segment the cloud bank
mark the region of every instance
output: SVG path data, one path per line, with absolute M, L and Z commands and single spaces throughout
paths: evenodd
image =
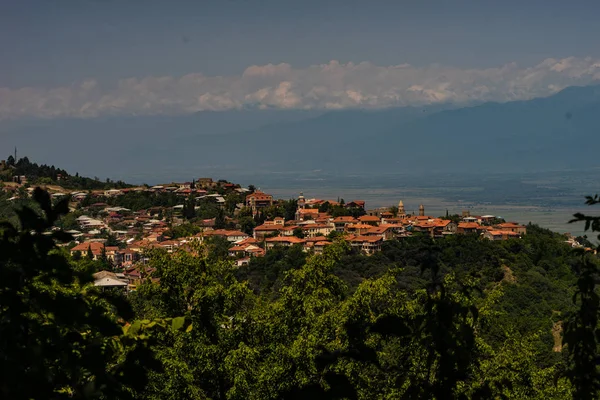
M 466 103 L 478 101 L 502 101 L 521 100 L 550 95 L 568 86 L 600 83 L 600 59 L 570 57 L 562 59 L 547 59 L 532 67 L 520 67 L 513 63 L 496 68 L 480 69 L 462 69 L 438 65 L 415 67 L 407 64 L 387 66 L 378 66 L 368 62 L 342 64 L 337 61 L 297 69 L 288 64 L 250 66 L 239 76 L 205 76 L 201 72 L 178 77 L 165 76 L 123 79 L 110 85 L 102 85 L 94 78 L 68 86 L 51 88 L 25 87 L 16 89 L 0 88 L 0 119 L 8 119 L 32 117 L 45 118 L 71 117 L 78 118 L 90 118 L 109 115 L 144 115 L 183 114 L 209 110 L 223 110 L 249 108 L 311 109 L 378 108 L 394 106 L 419 105 L 443 102 Z

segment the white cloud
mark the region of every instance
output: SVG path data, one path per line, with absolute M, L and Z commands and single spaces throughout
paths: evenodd
M 380 107 L 429 104 L 439 102 L 469 103 L 475 101 L 510 101 L 550 95 L 570 85 L 585 85 L 600 81 L 600 59 L 570 57 L 562 59 L 547 59 L 535 66 L 522 68 L 512 63 L 495 68 L 479 69 L 466 69 L 437 65 L 416 67 L 406 64 L 387 66 L 378 66 L 368 62 L 342 64 L 337 61 L 296 69 L 286 63 L 249 66 L 240 76 L 206 76 L 199 72 L 179 77 L 164 76 L 122 79 L 110 87 L 104 87 L 93 78 L 69 86 L 50 88 L 27 87 L 15 89 L 0 88 L 0 119 L 31 117 L 53 118 L 58 117 L 90 118 L 105 115 L 144 115 L 189 113 L 205 110 L 222 110 L 248 107 L 294 109 L 337 109 L 353 107 L 375 108 Z

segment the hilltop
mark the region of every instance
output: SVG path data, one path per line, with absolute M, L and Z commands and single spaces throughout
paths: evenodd
M 132 186 L 122 181 L 113 182 L 109 177 L 103 182 L 97 177 L 91 178 L 80 176 L 78 172 L 73 175 L 64 170 L 53 165 L 39 164 L 30 161 L 28 157 L 24 157 L 17 160 L 11 155 L 6 160 L 0 160 L 0 181 L 11 186 L 16 186 L 28 184 L 36 186 L 43 186 L 51 190 L 71 189 L 90 190 L 123 188 Z

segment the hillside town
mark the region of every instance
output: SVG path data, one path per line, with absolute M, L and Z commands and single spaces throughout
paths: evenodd
M 169 253 L 177 251 L 194 251 L 194 244 L 218 242 L 227 249 L 228 255 L 238 268 L 246 266 L 256 257 L 262 257 L 276 247 L 299 246 L 305 252 L 319 254 L 336 240 L 343 239 L 356 251 L 369 256 L 381 250 L 386 241 L 403 239 L 416 235 L 425 235 L 435 239 L 453 235 L 479 235 L 481 240 L 502 241 L 520 238 L 527 233 L 527 227 L 515 222 L 507 222 L 493 215 L 473 215 L 468 211 L 443 217 L 427 215 L 425 206 L 420 204 L 418 214 L 408 213 L 401 199 L 396 206 L 368 209 L 365 201 L 355 200 L 306 198 L 301 192 L 297 199 L 286 200 L 278 199 L 252 186 L 248 188 L 223 180 L 215 181 L 210 178 L 200 178 L 191 182 L 98 190 L 71 190 L 58 185 L 42 185 L 50 194 L 53 200 L 68 199 L 71 219 L 60 226 L 75 239 L 67 246 L 70 254 L 75 258 L 87 257 L 93 260 L 104 260 L 112 266 L 112 271 L 100 271 L 96 277 L 98 286 L 123 286 L 132 291 L 147 272 L 147 251 L 159 248 Z M 30 195 L 36 185 L 28 185 L 26 176 L 18 176 L 1 185 L 9 201 L 17 201 Z M 575 247 L 581 245 L 568 236 L 565 240 Z
M 506 240 L 526 235 L 526 227 L 514 222 L 504 222 L 491 215 L 477 216 L 464 211 L 459 218 L 443 218 L 426 215 L 424 204 L 420 205 L 418 215 L 407 214 L 402 200 L 395 207 L 368 209 L 364 201 L 358 200 L 349 201 L 306 198 L 301 194 L 292 202 L 295 206 L 292 218 L 281 216 L 268 219 L 269 210 L 285 201 L 251 187 L 247 189 L 226 181 L 214 181 L 210 178 L 200 178 L 192 182 L 131 188 L 83 191 L 71 191 L 58 186 L 48 185 L 44 187 L 56 201 L 67 196 L 76 221 L 67 231 L 76 239 L 69 251 L 75 258 L 88 253 L 94 260 L 104 257 L 129 278 L 139 277 L 138 264 L 143 264 L 145 250 L 157 248 L 170 252 L 189 249 L 191 243 L 219 238 L 229 245 L 229 256 L 241 267 L 248 264 L 253 257 L 260 257 L 276 246 L 301 246 L 304 251 L 319 254 L 339 236 L 347 241 L 352 248 L 369 255 L 379 251 L 385 241 L 402 239 L 414 235 L 427 235 L 433 238 L 441 238 L 448 235 L 475 234 L 490 240 Z M 177 199 L 172 206 L 155 206 L 137 210 L 108 204 L 118 202 L 119 197 L 140 193 L 148 196 L 170 195 Z M 193 199 L 195 209 L 200 208 L 199 202 L 207 202 L 223 212 L 223 223 L 219 224 L 216 217 L 189 222 L 185 217 L 187 199 Z M 13 194 L 8 201 L 19 199 L 19 191 L 32 192 L 34 187 L 27 185 L 27 177 L 20 175 L 2 189 Z M 174 237 L 173 227 L 192 224 L 196 234 Z M 258 223 L 249 230 L 240 226 L 239 215 L 250 215 Z M 234 204 L 230 213 L 224 211 L 230 198 L 242 200 Z

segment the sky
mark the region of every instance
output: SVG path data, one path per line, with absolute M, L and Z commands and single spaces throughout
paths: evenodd
M 324 109 L 384 107 L 448 102 L 505 101 L 549 95 L 567 86 L 600 83 L 600 23 L 600 1 L 518 0 L 489 1 L 443 0 L 432 1 L 334 0 L 126 0 L 0 0 L 0 119 L 77 117 L 94 118 L 106 115 L 151 115 L 245 108 Z

